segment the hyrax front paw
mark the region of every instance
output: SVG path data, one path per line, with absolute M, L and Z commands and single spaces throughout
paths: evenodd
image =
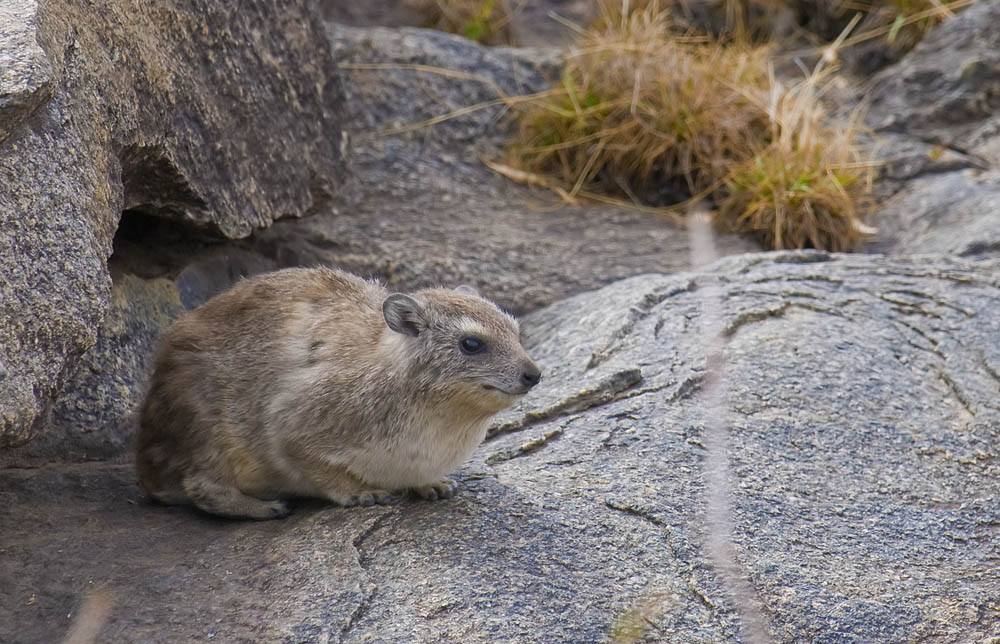
M 385 490 L 377 489 L 375 490 L 367 490 L 359 492 L 331 495 L 331 500 L 340 505 L 345 507 L 358 506 L 370 506 L 378 504 L 386 504 L 391 500 L 392 496 L 391 492 Z
M 267 516 L 261 518 L 272 519 L 282 518 L 288 515 L 291 511 L 287 503 L 288 502 L 278 500 L 269 503 L 267 507 Z
M 428 500 L 432 500 L 452 498 L 455 494 L 457 487 L 456 483 L 452 480 L 448 479 L 443 479 L 439 481 L 428 485 L 413 488 L 414 492 L 424 499 Z

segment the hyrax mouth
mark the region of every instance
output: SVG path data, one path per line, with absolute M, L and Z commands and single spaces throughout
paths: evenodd
M 491 385 L 487 384 L 483 384 L 482 388 L 486 390 L 499 392 L 499 393 L 510 396 L 521 396 L 527 393 L 527 389 L 520 391 L 510 391 Z

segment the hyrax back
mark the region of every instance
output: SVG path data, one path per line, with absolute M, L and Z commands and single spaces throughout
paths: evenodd
M 421 290 L 409 296 L 388 293 L 382 286 L 334 269 L 289 269 L 245 280 L 175 322 L 165 333 L 141 414 L 137 466 L 140 482 L 153 498 L 172 504 L 190 503 L 210 513 L 233 517 L 272 518 L 288 513 L 283 499 L 293 496 L 319 496 L 343 505 L 379 503 L 393 490 L 414 489 L 429 499 L 453 494 L 453 482 L 443 479 L 483 440 L 488 419 L 537 384 L 541 374 L 520 345 L 517 322 L 467 287 Z

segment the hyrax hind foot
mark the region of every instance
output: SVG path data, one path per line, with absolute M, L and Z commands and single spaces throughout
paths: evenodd
M 288 515 L 290 510 L 286 502 L 279 500 L 264 500 L 246 495 L 236 488 L 205 477 L 188 477 L 184 482 L 184 488 L 193 504 L 204 512 L 231 518 L 248 518 L 262 520 L 281 518 Z
M 434 500 L 452 498 L 455 494 L 457 487 L 456 483 L 452 480 L 448 479 L 443 479 L 439 481 L 428 485 L 413 488 L 413 491 L 425 500 Z

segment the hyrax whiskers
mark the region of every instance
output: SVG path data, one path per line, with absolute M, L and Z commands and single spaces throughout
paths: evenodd
M 455 483 L 445 478 L 484 438 L 488 420 L 538 383 L 541 373 L 520 345 L 517 321 L 467 287 L 422 290 L 409 295 L 391 294 L 380 285 L 335 269 L 288 269 L 245 280 L 176 321 L 164 334 L 141 415 L 136 468 L 142 485 L 154 499 L 170 504 L 192 504 L 207 512 L 230 517 L 273 518 L 288 514 L 285 499 L 296 496 L 321 497 L 343 505 L 382 503 L 393 490 L 413 489 L 428 499 L 452 496 Z

